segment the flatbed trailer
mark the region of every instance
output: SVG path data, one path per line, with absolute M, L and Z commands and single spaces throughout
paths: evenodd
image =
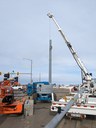
M 94 115 L 95 117 L 96 113 L 96 95 L 89 94 L 87 93 L 83 93 L 82 96 L 80 96 L 78 100 L 74 102 L 74 103 L 66 114 L 66 116 L 75 117 L 84 117 L 85 119 L 86 115 Z M 52 101 L 52 106 L 51 104 L 50 111 L 53 112 L 57 112 L 64 111 L 65 108 L 68 103 L 71 99 L 74 99 L 74 96 L 67 96 L 63 98 L 58 101 Z

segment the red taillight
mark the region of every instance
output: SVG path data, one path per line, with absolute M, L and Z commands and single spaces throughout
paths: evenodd
M 92 108 L 94 108 L 94 106 L 89 106 Z
M 56 103 L 53 103 L 53 105 L 56 105 Z
M 77 107 L 80 107 L 80 105 L 77 105 Z
M 59 104 L 57 105 L 61 105 L 63 104 Z

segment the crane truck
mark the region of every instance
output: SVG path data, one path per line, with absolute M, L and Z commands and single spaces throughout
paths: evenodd
M 49 13 L 47 14 L 49 18 L 51 18 L 54 22 L 57 28 L 64 40 L 71 53 L 77 64 L 83 73 L 83 82 L 81 86 L 80 85 L 80 90 L 72 97 L 65 96 L 67 97 L 65 98 L 60 99 L 60 101 L 54 101 L 54 97 L 52 100 L 51 111 L 54 112 L 58 112 L 58 109 L 60 113 L 62 109 L 64 111 L 61 117 L 61 119 L 64 115 L 68 115 L 80 117 L 86 117 L 86 115 L 96 115 L 96 95 L 94 93 L 94 83 L 92 77 L 92 73 L 89 73 L 83 63 L 78 56 L 76 51 L 74 50 L 72 45 L 66 38 L 62 30 L 55 19 L 53 15 L 54 14 Z M 51 127 L 50 123 L 45 127 L 48 128 L 50 125 Z M 85 90 L 88 90 L 88 93 L 84 93 Z

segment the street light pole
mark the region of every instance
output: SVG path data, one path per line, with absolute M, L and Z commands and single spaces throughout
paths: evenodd
M 31 62 L 31 84 L 33 82 L 32 77 L 32 60 L 30 60 Z
M 29 60 L 31 63 L 31 72 L 30 77 L 31 75 L 30 81 L 32 85 L 33 80 L 32 79 L 32 60 L 30 59 L 24 58 L 25 60 Z

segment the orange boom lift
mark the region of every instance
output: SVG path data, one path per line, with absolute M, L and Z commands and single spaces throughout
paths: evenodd
M 25 99 L 21 99 L 21 100 L 14 99 L 14 92 L 12 88 L 13 83 L 14 84 L 15 84 L 19 83 L 14 79 L 9 79 L 10 75 L 9 73 L 5 74 L 4 75 L 4 80 L 0 82 L 0 114 L 22 114 L 24 109 L 24 105 Z

